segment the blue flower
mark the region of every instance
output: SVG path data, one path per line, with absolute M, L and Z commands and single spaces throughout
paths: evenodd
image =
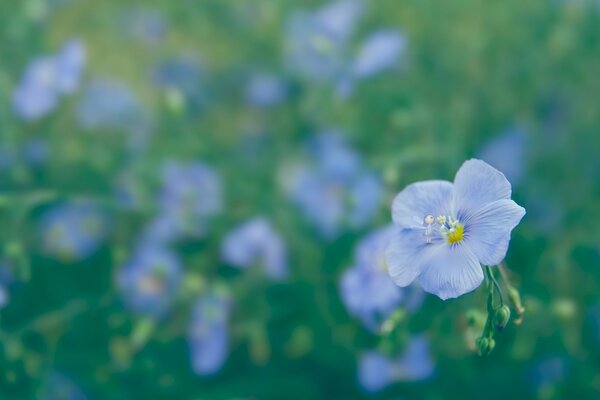
M 142 122 L 142 108 L 135 94 L 125 85 L 119 81 L 110 79 L 100 78 L 93 78 L 85 88 L 80 102 L 76 111 L 76 117 L 79 124 L 83 127 L 90 130 L 103 129 L 132 129 Z
M 221 369 L 227 357 L 229 349 L 229 337 L 228 322 L 232 306 L 232 302 L 230 296 L 218 286 L 197 299 L 193 308 L 187 336 L 190 350 L 192 368 L 197 375 L 212 375 Z
M 353 65 L 353 75 L 358 78 L 366 78 L 377 74 L 383 71 L 394 67 L 402 56 L 406 49 L 406 37 L 400 32 L 393 30 L 381 30 L 373 33 L 365 39 L 359 50 Z
M 520 127 L 515 127 L 508 130 L 501 135 L 493 138 L 484 145 L 480 150 L 478 154 L 479 158 L 501 171 L 513 185 L 518 186 L 522 180 L 525 173 L 527 144 L 527 137 L 524 131 Z
M 306 218 L 314 224 L 322 236 L 329 239 L 334 239 L 340 233 L 343 227 L 361 228 L 367 224 L 379 207 L 382 191 L 380 179 L 373 173 L 364 168 L 361 158 L 355 151 L 348 147 L 341 136 L 336 133 L 331 132 L 317 136 L 308 146 L 314 163 L 298 165 L 288 175 L 283 177 L 285 188 Z
M 66 42 L 57 54 L 38 58 L 31 62 L 27 68 L 19 85 L 13 92 L 12 101 L 13 107 L 18 116 L 25 120 L 36 120 L 46 115 L 56 107 L 62 95 L 72 93 L 78 86 L 85 64 L 85 50 L 82 43 L 77 40 L 71 40 Z
M 44 378 L 39 392 L 36 398 L 43 400 L 86 400 L 87 398 L 80 388 L 68 377 L 56 371 L 50 371 Z
M 168 30 L 167 23 L 164 16 L 159 11 L 152 9 L 138 8 L 125 13 L 123 20 L 123 24 L 127 33 L 131 36 L 139 40 L 150 44 L 154 44 L 158 43 L 164 39 Z
M 44 164 L 48 161 L 50 154 L 50 150 L 48 142 L 46 140 L 33 138 L 27 141 L 24 146 L 22 151 L 23 155 L 23 159 L 28 165 L 33 166 L 40 166 Z
M 287 88 L 283 80 L 272 74 L 266 73 L 255 73 L 250 77 L 245 90 L 245 96 L 247 101 L 251 104 L 257 107 L 271 107 L 281 102 L 285 97 L 287 93 Z
M 402 306 L 408 311 L 415 311 L 421 304 L 425 293 L 418 287 L 414 285 L 404 289 L 395 285 L 388 274 L 385 259 L 385 250 L 391 237 L 398 228 L 391 226 L 370 233 L 360 242 L 356 250 L 354 266 L 349 269 L 342 275 L 341 284 L 341 292 L 343 301 L 350 312 L 357 317 L 372 331 L 377 331 L 383 321 L 389 317 L 398 307 Z
M 42 247 L 46 254 L 64 261 L 78 261 L 88 257 L 98 249 L 108 234 L 110 226 L 107 214 L 101 209 L 90 203 L 71 203 L 57 205 L 47 211 L 42 217 L 39 228 Z
M 443 299 L 454 298 L 476 289 L 484 279 L 481 265 L 497 265 L 504 259 L 509 245 L 511 231 L 520 222 L 526 211 L 511 200 L 511 185 L 502 173 L 480 160 L 472 159 L 464 163 L 457 173 L 453 184 L 447 181 L 427 181 L 411 184 L 397 195 L 392 206 L 392 215 L 394 223 L 401 228 L 392 238 L 386 252 L 389 273 L 397 285 L 406 286 L 417 279 L 425 291 L 432 293 Z
M 289 23 L 286 35 L 286 55 L 289 66 L 303 78 L 323 82 L 327 82 L 338 79 L 345 66 L 345 55 L 349 41 L 354 30 L 357 21 L 362 11 L 362 5 L 359 1 L 349 0 L 338 0 L 310 13 L 302 12 L 294 14 Z
M 427 379 L 433 374 L 435 366 L 429 351 L 429 344 L 426 338 L 422 336 L 418 336 L 411 339 L 405 352 L 398 357 L 392 358 L 386 356 L 376 351 L 371 351 L 362 355 L 359 362 L 359 382 L 364 389 L 369 392 L 377 392 L 396 382 L 418 381 Z
M 185 54 L 161 62 L 151 68 L 150 73 L 151 82 L 177 102 L 182 101 L 185 107 L 189 112 L 194 113 L 199 112 L 207 102 L 207 97 L 202 78 L 202 66 L 199 60 L 194 56 Z
M 225 238 L 222 244 L 221 249 L 222 258 L 228 263 L 234 266 L 242 268 L 247 268 L 255 264 L 259 264 L 270 277 L 277 279 L 283 278 L 287 275 L 288 271 L 287 249 L 284 241 L 280 235 L 272 226 L 267 219 L 260 217 L 256 217 L 246 222 L 232 230 Z
M 141 244 L 134 254 L 131 260 L 118 271 L 117 282 L 125 303 L 129 309 L 138 314 L 153 318 L 159 318 L 165 315 L 169 310 L 179 289 L 182 278 L 182 269 L 181 262 L 175 254 L 163 246 L 153 242 L 147 242 Z
M 223 207 L 223 198 L 220 178 L 212 168 L 200 162 L 184 163 L 171 161 L 164 165 L 162 173 L 162 187 L 159 199 L 161 227 L 170 229 L 172 233 L 184 236 L 201 236 L 205 233 L 209 219 L 222 211 Z

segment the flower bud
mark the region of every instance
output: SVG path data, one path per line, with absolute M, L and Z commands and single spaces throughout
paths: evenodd
M 481 337 L 477 340 L 477 344 L 479 351 L 479 355 L 481 356 L 488 355 L 491 353 L 495 346 L 495 342 L 493 338 L 489 337 Z
M 510 309 L 505 305 L 502 306 L 495 311 L 494 318 L 494 322 L 496 327 L 499 331 L 503 330 L 506 326 L 510 319 Z
M 509 286 L 507 290 L 508 295 L 511 301 L 514 305 L 516 311 L 519 316 L 523 314 L 525 312 L 525 308 L 522 305 L 522 304 L 519 292 L 513 287 Z

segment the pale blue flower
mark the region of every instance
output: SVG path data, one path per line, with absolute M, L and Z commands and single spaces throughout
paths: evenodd
M 212 168 L 200 162 L 181 162 L 169 161 L 162 168 L 162 188 L 159 196 L 160 218 L 161 230 L 170 229 L 172 233 L 182 236 L 202 236 L 206 231 L 209 219 L 222 211 L 223 207 L 223 197 L 220 177 Z
M 84 89 L 82 97 L 76 111 L 76 118 L 79 124 L 83 127 L 90 130 L 105 129 L 132 129 L 142 121 L 142 108 L 135 94 L 123 83 L 117 80 L 102 78 L 93 78 Z
M 267 219 L 260 217 L 256 217 L 244 223 L 237 227 L 228 234 L 223 241 L 221 248 L 222 259 L 227 263 L 240 268 L 247 268 L 257 264 L 265 270 L 266 274 L 273 278 L 278 279 L 284 278 L 288 272 L 288 268 L 287 249 L 284 240 Z
M 78 261 L 86 258 L 99 249 L 108 234 L 111 225 L 107 215 L 103 210 L 90 203 L 68 203 L 55 206 L 44 213 L 39 226 L 41 243 L 45 253 L 63 261 Z
M 182 280 L 182 265 L 177 255 L 163 246 L 154 242 L 144 242 L 135 252 L 132 258 L 118 272 L 117 283 L 122 295 L 124 302 L 129 309 L 138 314 L 153 318 L 159 318 L 165 315 L 172 305 Z
M 41 387 L 36 397 L 41 400 L 86 400 L 87 398 L 81 389 L 69 378 L 61 373 L 55 371 L 51 371 L 43 378 Z
M 271 107 L 281 102 L 285 97 L 287 93 L 287 88 L 285 82 L 274 74 L 264 73 L 256 73 L 251 76 L 245 88 L 245 96 L 247 101 L 251 104 L 257 107 Z
M 13 107 L 18 116 L 25 120 L 36 120 L 48 114 L 57 106 L 61 96 L 71 93 L 78 87 L 85 64 L 85 50 L 83 44 L 77 40 L 71 40 L 66 42 L 58 53 L 54 55 L 39 57 L 29 64 L 19 85 L 15 89 L 12 96 Z
M 229 334 L 228 323 L 232 305 L 231 297 L 218 287 L 203 294 L 196 301 L 193 308 L 187 336 L 190 352 L 192 368 L 197 375 L 212 375 L 221 369 L 226 360 L 229 349 Z
M 530 383 L 533 389 L 538 393 L 552 388 L 566 380 L 568 369 L 568 364 L 565 359 L 559 356 L 550 356 L 535 363 L 531 369 L 530 374 Z
M 4 308 L 8 303 L 9 301 L 9 294 L 7 289 L 4 285 L 0 283 L 0 309 Z
M 353 65 L 353 75 L 358 78 L 366 78 L 377 74 L 385 70 L 395 67 L 400 60 L 406 49 L 406 38 L 401 32 L 393 30 L 381 30 L 373 33 L 368 36 L 361 45 Z
M 341 292 L 342 298 L 349 312 L 361 320 L 366 327 L 373 331 L 377 331 L 382 323 L 396 310 L 401 307 L 410 312 L 416 310 L 421 304 L 424 297 L 423 290 L 415 285 L 405 288 L 400 288 L 394 284 L 388 273 L 385 258 L 385 250 L 392 235 L 400 228 L 389 226 L 370 233 L 358 244 L 355 255 L 355 264 L 342 275 L 341 282 Z
M 478 153 L 478 157 L 503 173 L 512 184 L 516 186 L 520 184 L 526 172 L 526 165 L 527 137 L 525 132 L 520 127 L 513 127 L 502 134 L 493 138 L 484 145 Z
M 357 21 L 362 12 L 362 3 L 354 0 L 336 0 L 312 12 L 298 12 L 293 15 L 287 27 L 286 38 L 286 54 L 289 67 L 303 78 L 323 82 L 339 79 L 339 75 L 345 67 L 347 47 Z
M 420 381 L 429 378 L 434 372 L 435 365 L 429 351 L 429 344 L 426 338 L 422 336 L 412 338 L 403 354 L 397 357 L 390 358 L 376 351 L 371 351 L 362 355 L 359 362 L 359 382 L 364 389 L 369 392 L 377 392 L 396 382 Z
M 45 140 L 37 138 L 34 138 L 29 140 L 25 143 L 22 151 L 23 159 L 28 165 L 36 167 L 45 164 L 48 160 L 50 156 L 50 150 L 48 142 Z
M 134 38 L 149 44 L 156 44 L 160 42 L 165 38 L 168 31 L 168 27 L 164 15 L 157 10 L 148 8 L 138 8 L 127 12 L 126 12 L 122 22 L 127 33 Z
M 168 97 L 177 98 L 177 101 L 182 101 L 187 111 L 191 113 L 198 113 L 207 103 L 207 92 L 203 78 L 203 72 L 202 65 L 199 59 L 192 55 L 188 54 L 184 54 L 173 58 L 162 61 L 150 69 L 150 78 L 153 84 L 166 93 Z
M 511 232 L 525 214 L 525 210 L 511 200 L 511 185 L 502 173 L 480 160 L 472 159 L 464 163 L 457 173 L 454 182 L 434 180 L 415 183 L 408 186 L 395 197 L 392 207 L 393 222 L 401 229 L 394 235 L 386 252 L 389 273 L 397 285 L 405 287 L 417 279 L 425 291 L 435 294 L 442 299 L 454 298 L 476 289 L 484 279 L 481 265 L 498 265 L 504 258 L 508 248 Z
M 313 163 L 297 165 L 288 176 L 284 176 L 284 184 L 288 192 L 305 217 L 313 223 L 321 235 L 329 239 L 333 239 L 347 226 L 354 228 L 365 227 L 378 209 L 382 194 L 381 182 L 378 176 L 365 168 L 359 155 L 345 143 L 341 135 L 332 131 L 313 138 L 309 145 L 309 150 Z

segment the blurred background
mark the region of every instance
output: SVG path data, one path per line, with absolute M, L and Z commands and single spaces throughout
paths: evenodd
M 0 399 L 287 399 L 598 398 L 600 394 L 600 50 L 600 6 L 597 1 L 569 0 L 518 1 L 336 0 L 332 2 L 279 0 L 155 0 L 0 0 Z M 428 179 L 451 179 L 464 160 L 479 157 L 504 172 L 513 185 L 513 198 L 527 209 L 527 216 L 513 232 L 506 262 L 527 311 L 520 326 L 511 322 L 496 338 L 496 349 L 486 358 L 476 355 L 475 338 L 482 333 L 472 317 L 485 313 L 486 287 L 446 303 L 416 287 L 401 289 L 390 283 L 381 254 L 391 222 L 390 207 L 394 195 L 411 182 Z M 391 318 L 395 328 L 382 333 L 381 324 Z

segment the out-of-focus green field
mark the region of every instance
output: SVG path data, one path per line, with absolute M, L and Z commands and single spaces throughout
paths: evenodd
M 0 399 L 449 399 L 597 399 L 600 389 L 600 2 L 583 0 L 499 1 L 384 0 L 356 2 L 247 0 L 0 0 Z M 508 175 L 514 198 L 528 213 L 513 232 L 505 264 L 526 308 L 523 322 L 498 333 L 492 355 L 480 357 L 475 350 L 476 331 L 467 316 L 486 311 L 486 287 L 447 302 L 427 293 L 415 308 L 400 303 L 401 318 L 392 333 L 382 334 L 354 313 L 348 303 L 365 289 L 363 302 L 381 293 L 377 288 L 358 285 L 348 292 L 341 283 L 347 271 L 361 261 L 356 249 L 368 234 L 391 223 L 392 198 L 409 183 L 429 179 L 451 180 L 464 159 L 482 158 Z M 390 366 L 365 364 L 365 354 L 403 355 L 415 336 L 427 341 L 427 354 Z M 59 53 L 75 42 L 72 58 L 54 69 L 31 66 Z M 249 245 L 232 230 L 259 217 Z M 378 31 L 390 33 L 388 47 L 364 49 Z M 302 180 L 303 167 L 313 174 L 309 183 Z M 58 84 L 64 74 L 76 82 Z M 358 177 L 373 180 L 361 186 Z

